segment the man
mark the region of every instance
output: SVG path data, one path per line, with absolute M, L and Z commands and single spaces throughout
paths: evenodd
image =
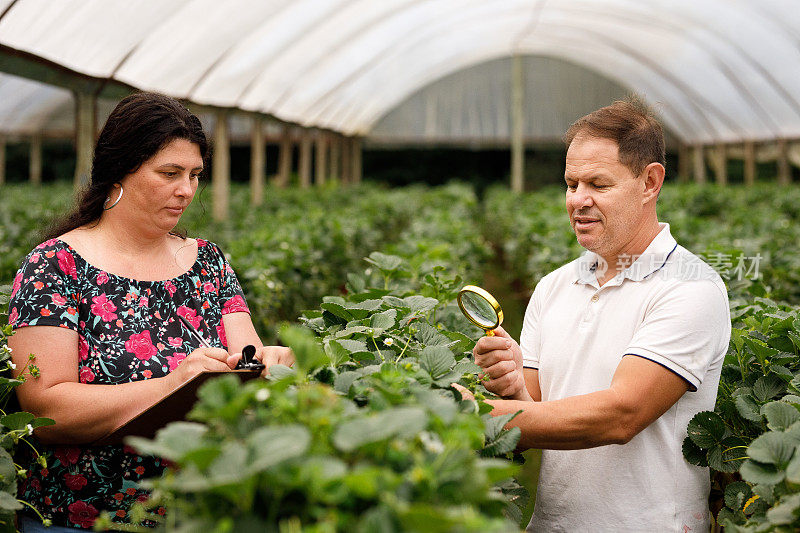
M 578 241 L 588 252 L 544 277 L 536 287 L 525 315 L 519 346 L 499 327 L 497 336 L 481 338 L 474 350 L 476 363 L 486 370 L 486 388 L 509 400 L 492 401 L 495 415 L 522 411 L 510 424 L 522 428 L 520 448 L 544 448 L 535 510 L 527 531 L 699 532 L 708 530 L 709 471 L 685 462 L 681 448 L 688 422 L 698 412 L 714 408 L 721 367 L 729 342 L 731 327 L 726 289 L 720 277 L 711 268 L 674 241 L 668 225 L 657 221 L 656 204 L 666 171 L 662 127 L 636 102 L 617 102 L 579 119 L 568 129 L 565 178 L 567 214 Z

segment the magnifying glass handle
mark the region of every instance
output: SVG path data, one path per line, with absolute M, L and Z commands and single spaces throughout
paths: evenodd
M 495 336 L 495 334 L 494 330 L 490 329 L 491 330 L 486 330 L 486 336 L 492 337 L 490 336 Z

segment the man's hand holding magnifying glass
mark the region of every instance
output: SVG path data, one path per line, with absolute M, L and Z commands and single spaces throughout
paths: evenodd
M 484 373 L 489 379 L 483 383 L 486 389 L 504 398 L 528 401 L 534 401 L 526 389 L 523 371 L 523 363 L 521 350 L 518 344 L 503 328 L 498 326 L 494 331 L 494 336 L 485 336 L 478 340 L 473 350 L 474 359 L 476 364 L 484 369 Z

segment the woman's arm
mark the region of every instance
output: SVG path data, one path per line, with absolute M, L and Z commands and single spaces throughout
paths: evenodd
M 28 362 L 28 354 L 36 354 L 36 363 L 41 371 L 39 378 L 30 377 L 16 389 L 21 407 L 37 416 L 48 417 L 56 420 L 56 425 L 38 428 L 35 434 L 45 443 L 89 443 L 98 439 L 155 403 L 165 395 L 204 370 L 221 371 L 234 367 L 239 359 L 218 348 L 201 348 L 192 352 L 173 372 L 162 378 L 155 378 L 115 385 L 81 384 L 79 377 L 78 333 L 70 329 L 51 326 L 31 326 L 17 329 L 8 342 L 18 374 Z

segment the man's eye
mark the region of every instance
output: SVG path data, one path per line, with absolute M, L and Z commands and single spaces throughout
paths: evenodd
M 574 191 L 577 187 L 576 185 L 572 184 L 567 184 L 566 186 L 568 190 Z
M 170 178 L 173 177 L 177 176 L 178 173 L 174 171 L 164 171 L 163 174 Z
M 200 173 L 194 173 L 190 175 L 191 179 L 199 179 L 200 175 Z

